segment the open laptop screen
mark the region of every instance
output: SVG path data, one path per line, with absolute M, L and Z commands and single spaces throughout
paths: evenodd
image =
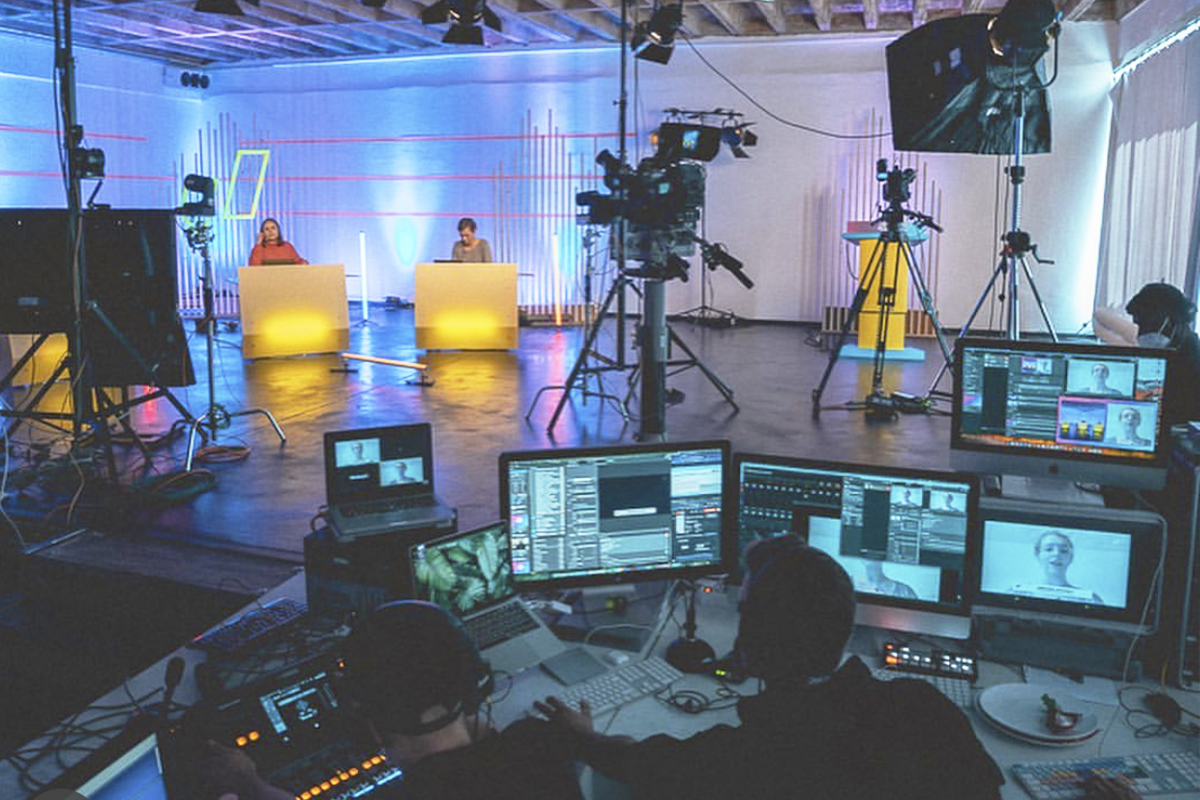
M 419 424 L 333 432 L 325 433 L 325 458 L 327 499 L 330 504 L 352 501 L 433 493 L 431 427 L 426 423 Z
M 459 616 L 465 616 L 476 610 L 507 599 L 514 594 L 511 569 L 509 563 L 509 544 L 504 523 L 496 523 L 485 527 L 413 546 L 410 550 L 414 592 L 416 598 L 433 602 Z

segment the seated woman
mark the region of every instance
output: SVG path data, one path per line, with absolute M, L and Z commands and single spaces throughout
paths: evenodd
M 470 218 L 462 218 L 457 225 L 461 240 L 453 245 L 452 258 L 457 261 L 477 263 L 489 263 L 493 261 L 491 250 L 487 240 L 476 237 L 477 226 L 474 220 Z
M 278 223 L 274 218 L 267 218 L 262 222 L 255 247 L 253 249 L 248 263 L 252 266 L 290 264 L 309 264 L 306 260 L 300 256 L 291 243 L 284 240 Z

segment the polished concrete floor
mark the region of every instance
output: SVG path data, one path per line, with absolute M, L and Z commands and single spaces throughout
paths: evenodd
M 411 310 L 372 309 L 367 325 L 355 317 L 350 349 L 356 353 L 427 362 L 433 386 L 412 385 L 413 371 L 370 363 L 358 363 L 356 373 L 337 372 L 343 362 L 333 355 L 243 361 L 238 333 L 221 332 L 214 356 L 216 400 L 230 411 L 267 408 L 288 436 L 282 446 L 263 415 L 238 416 L 218 437 L 218 443 L 250 445 L 251 457 L 239 463 L 207 465 L 218 477 L 215 489 L 165 511 L 148 508 L 87 522 L 105 532 L 168 540 L 291 561 L 301 560 L 303 538 L 324 498 L 322 436 L 325 431 L 421 421 L 434 425 L 436 491 L 459 510 L 460 527 L 484 524 L 498 515 L 497 456 L 504 450 L 631 443 L 639 430 L 637 420 L 625 421 L 615 404 L 573 392 L 552 432 L 547 429 L 562 392 L 538 390 L 565 383 L 584 338 L 585 328 L 522 327 L 519 348 L 508 352 L 426 352 L 416 350 Z M 811 396 L 828 362 L 828 351 L 818 349 L 814 329 L 797 325 L 753 324 L 718 329 L 676 320 L 675 332 L 733 393 L 737 411 L 697 367 L 670 376 L 668 387 L 683 392 L 684 400 L 667 408 L 666 437 L 673 441 L 706 438 L 730 439 L 734 450 L 882 464 L 945 467 L 948 460 L 948 418 L 936 414 L 907 416 L 881 423 L 839 406 L 870 393 L 872 366 L 869 361 L 838 360 L 823 396 L 824 413 L 814 419 Z M 886 363 L 883 388 L 924 395 L 943 360 L 934 340 L 909 340 L 929 354 L 924 362 Z M 176 393 L 195 415 L 207 408 L 206 356 L 203 337 L 195 335 L 190 343 L 199 383 Z M 138 411 L 135 424 L 144 435 L 166 430 L 175 416 L 161 400 Z M 178 440 L 154 457 L 159 471 L 181 466 L 186 442 Z M 617 321 L 606 320 L 595 349 L 615 357 Z M 611 372 L 604 377 L 605 390 L 625 397 L 630 373 Z M 626 361 L 636 363 L 632 319 L 625 327 Z M 21 499 L 9 499 L 5 508 L 20 508 Z M 637 415 L 636 394 L 629 406 Z
M 415 350 L 411 311 L 372 310 L 369 324 L 354 326 L 350 349 L 364 354 L 426 361 L 434 386 L 410 385 L 412 371 L 362 362 L 355 373 L 335 372 L 342 362 L 333 355 L 242 361 L 236 335 L 224 334 L 214 362 L 218 401 L 233 411 L 254 408 L 270 409 L 287 433 L 282 446 L 262 415 L 238 417 L 219 442 L 244 441 L 253 448 L 249 460 L 211 467 L 220 479 L 216 488 L 189 504 L 155 516 L 138 516 L 129 532 L 288 558 L 298 557 L 312 518 L 324 500 L 322 434 L 331 430 L 422 421 L 433 423 L 436 491 L 459 510 L 461 527 L 486 523 L 498 515 L 497 456 L 504 450 L 631 443 L 639 429 L 636 420 L 626 422 L 614 404 L 573 393 L 553 431 L 546 430 L 562 392 L 547 391 L 525 419 L 541 387 L 564 384 L 586 333 L 583 328 L 521 328 L 519 349 L 507 352 L 423 352 Z M 875 422 L 838 406 L 870 392 L 871 362 L 838 360 L 822 400 L 831 407 L 814 420 L 811 399 L 829 356 L 812 345 L 814 330 L 798 326 L 765 324 L 719 329 L 676 321 L 674 329 L 711 371 L 733 391 L 737 412 L 697 368 L 684 369 L 667 382 L 686 397 L 667 409 L 667 439 L 726 438 L 740 451 L 887 464 L 944 467 L 948 460 L 948 419 L 937 415 L 903 416 L 892 422 Z M 914 341 L 930 354 L 924 363 L 887 363 L 883 387 L 922 395 L 943 361 L 934 341 Z M 195 336 L 192 347 L 200 383 L 180 395 L 196 414 L 207 404 L 203 339 Z M 606 322 L 597 349 L 615 355 L 616 321 Z M 629 373 L 609 373 L 604 380 L 607 391 L 624 397 Z M 629 347 L 626 360 L 636 361 L 636 352 Z M 624 335 L 632 341 L 632 321 Z

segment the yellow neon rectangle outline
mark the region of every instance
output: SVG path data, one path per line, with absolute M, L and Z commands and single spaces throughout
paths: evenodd
M 269 149 L 239 149 L 236 153 L 234 165 L 231 174 L 222 215 L 224 219 L 235 220 L 255 219 L 262 192 L 270 153 Z M 261 163 L 251 208 L 248 213 L 231 213 L 230 209 L 235 193 L 234 189 L 243 155 L 261 156 Z

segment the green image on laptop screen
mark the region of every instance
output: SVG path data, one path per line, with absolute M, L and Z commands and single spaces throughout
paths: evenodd
M 509 597 L 514 594 L 509 557 L 509 545 L 505 525 L 499 524 L 413 546 L 410 551 L 415 596 L 433 602 L 460 616 Z

